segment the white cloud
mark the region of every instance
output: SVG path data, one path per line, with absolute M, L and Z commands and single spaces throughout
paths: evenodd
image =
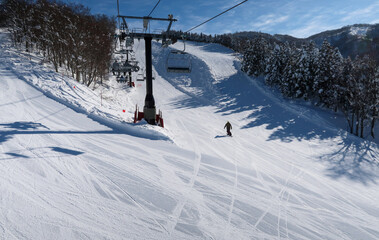
M 342 21 L 348 21 L 353 20 L 358 17 L 360 18 L 364 17 L 365 18 L 371 16 L 377 16 L 379 13 L 379 2 L 377 2 L 365 8 L 355 10 L 355 11 L 349 13 L 345 13 L 348 15 L 346 17 L 342 18 Z
M 286 32 L 286 34 L 288 34 L 295 37 L 304 38 L 311 36 L 311 35 L 319 33 L 323 31 L 334 29 L 340 27 L 340 26 L 333 24 L 328 23 L 324 22 L 325 16 L 320 15 L 315 17 L 306 23 L 305 23 L 300 27 Z
M 255 22 L 251 24 L 251 28 L 252 27 L 255 29 L 261 29 L 259 30 L 267 29 L 279 23 L 281 23 L 285 21 L 290 17 L 288 16 L 279 16 L 272 14 L 267 14 L 269 15 L 264 15 L 257 18 L 258 22 Z

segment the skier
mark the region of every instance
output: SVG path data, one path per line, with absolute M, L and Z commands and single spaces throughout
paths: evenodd
M 224 130 L 226 127 L 227 131 L 227 135 L 229 136 L 233 136 L 232 135 L 230 130 L 232 129 L 232 126 L 228 120 L 224 127 Z

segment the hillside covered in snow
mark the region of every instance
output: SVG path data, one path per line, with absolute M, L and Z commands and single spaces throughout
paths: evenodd
M 162 48 L 159 43 L 153 43 L 153 57 L 154 93 L 156 105 L 163 113 L 165 129 L 142 122 L 133 125 L 133 115 L 136 105 L 143 107 L 145 95 L 145 81 L 135 81 L 136 87 L 130 88 L 110 76 L 110 81 L 93 90 L 76 82 L 61 68 L 59 74 L 37 54 L 25 53 L 11 45 L 8 32 L 1 30 L 0 37 L 0 158 L 0 239 L 379 239 L 379 233 L 379 167 L 379 152 L 378 141 L 363 140 L 348 133 L 342 116 L 318 109 L 303 102 L 285 100 L 276 92 L 266 87 L 260 79 L 250 78 L 240 71 L 240 57 L 232 51 L 217 44 L 187 42 L 186 50 L 190 56 L 192 69 L 189 74 L 167 73 L 166 66 L 170 48 Z M 134 40 L 134 50 L 140 66 L 144 66 L 144 41 Z M 227 137 L 223 128 L 226 121 L 231 121 L 233 137 Z M 177 42 L 172 48 L 183 49 L 183 43 Z

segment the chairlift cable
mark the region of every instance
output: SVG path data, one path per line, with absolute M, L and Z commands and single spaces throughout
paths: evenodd
M 117 14 L 118 24 L 119 29 L 120 27 L 120 20 L 119 15 L 120 17 L 119 8 L 119 0 L 117 0 L 117 8 L 118 16 Z
M 118 17 L 120 15 L 119 12 L 119 0 L 117 0 L 117 5 Z
M 236 5 L 232 7 L 217 15 L 213 17 L 198 25 L 194 27 L 193 27 L 185 32 L 183 33 L 187 33 L 195 29 L 208 22 L 214 19 L 227 12 L 244 3 L 248 1 L 249 0 L 245 0 Z
M 150 17 L 150 16 L 153 12 L 157 6 L 160 2 L 160 0 L 158 0 L 158 1 L 154 7 L 149 14 L 148 17 Z

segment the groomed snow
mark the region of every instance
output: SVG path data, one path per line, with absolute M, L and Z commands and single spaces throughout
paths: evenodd
M 261 84 L 259 80 L 252 80 L 239 70 L 240 62 L 232 51 L 215 44 L 185 43 L 192 60 L 192 72 L 188 74 L 167 73 L 165 64 L 170 49 L 162 49 L 158 43 L 153 43 L 154 81 L 154 94 L 157 108 L 162 110 L 165 123 L 165 129 L 141 123 L 135 125 L 131 123 L 136 103 L 141 109 L 144 103 L 145 83 L 136 80 L 136 88 L 132 89 L 117 83 L 112 76 L 110 83 L 93 91 L 69 78 L 62 69 L 60 74 L 54 73 L 48 65 L 40 64 L 41 56 L 22 54 L 12 46 L 5 31 L 0 34 L 0 150 L 0 239 L 379 239 L 378 143 L 354 137 L 343 130 L 344 119 L 300 102 L 289 102 Z M 144 42 L 135 40 L 136 59 L 144 65 Z M 231 121 L 233 137 L 226 137 L 223 127 L 226 121 Z M 177 43 L 173 48 L 182 49 L 181 43 Z

